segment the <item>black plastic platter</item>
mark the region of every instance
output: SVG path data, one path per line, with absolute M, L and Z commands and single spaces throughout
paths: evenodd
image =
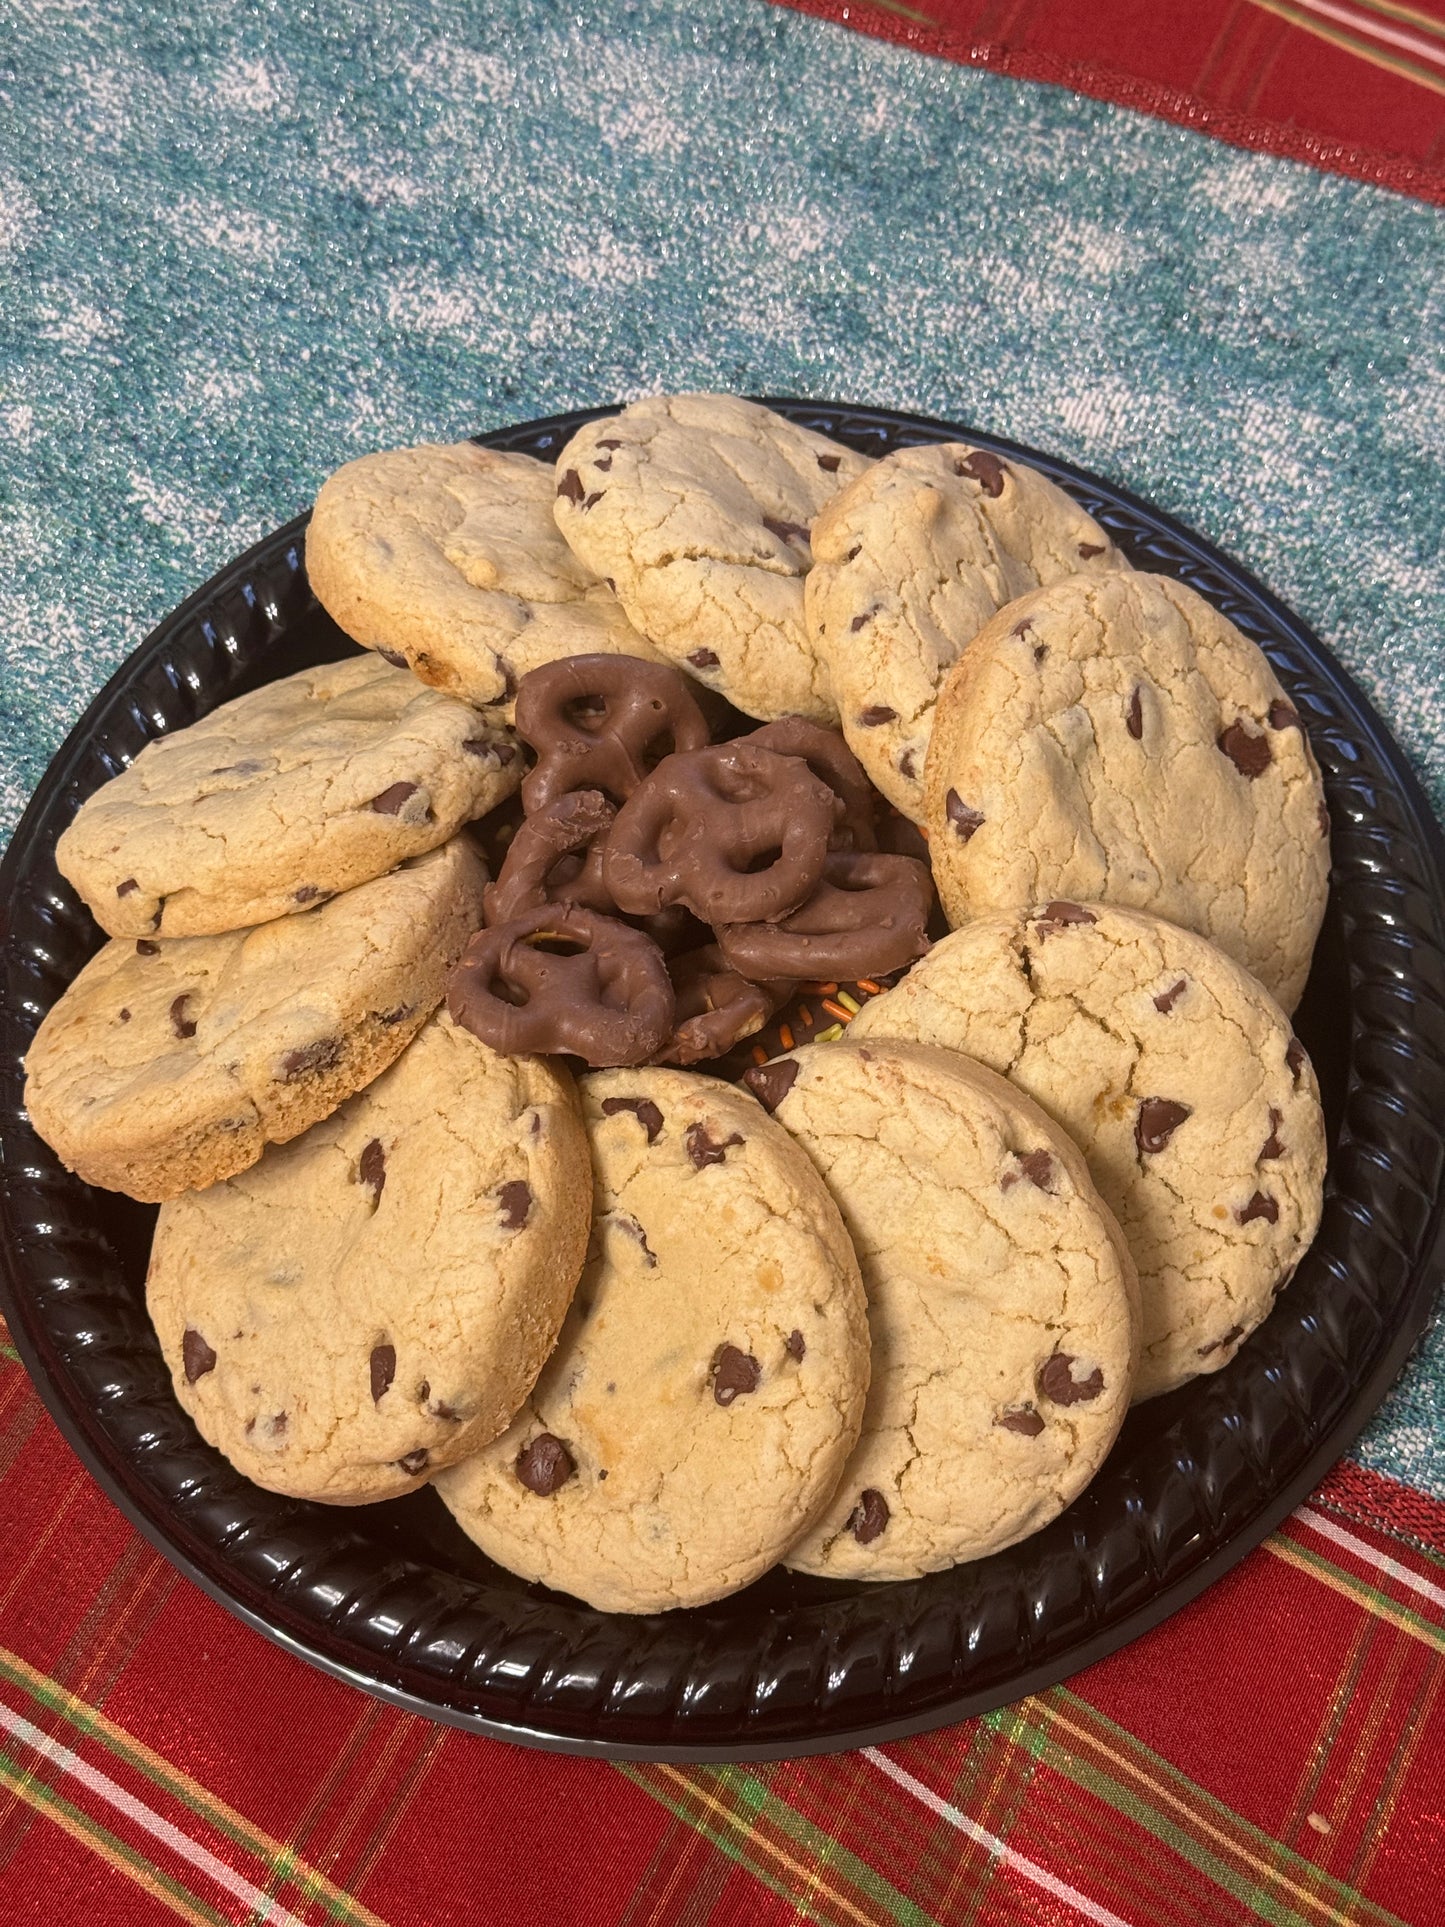
M 22 1059 L 38 1022 L 101 939 L 52 861 L 55 842 L 82 799 L 154 738 L 249 688 L 351 650 L 307 590 L 302 517 L 243 555 L 166 620 L 99 694 L 49 768 L 0 869 L 0 1261 L 0 1303 L 25 1362 L 63 1433 L 104 1490 L 170 1561 L 222 1604 L 298 1656 L 409 1709 L 478 1731 L 553 1749 L 618 1757 L 754 1759 L 871 1744 L 973 1715 L 1057 1681 L 1142 1634 L 1230 1568 L 1307 1494 L 1372 1414 L 1425 1323 L 1445 1250 L 1441 1182 L 1445 1124 L 1445 845 L 1403 756 L 1358 689 L 1310 632 L 1244 572 L 1168 517 L 1069 465 L 969 429 L 877 410 L 783 400 L 773 407 L 872 456 L 930 440 L 963 439 L 1033 462 L 1078 497 L 1137 563 L 1193 585 L 1262 645 L 1304 718 L 1324 773 L 1334 830 L 1331 905 L 1297 1027 L 1321 1073 L 1332 1151 L 1322 1232 L 1268 1321 L 1226 1369 L 1136 1410 L 1093 1486 L 1046 1531 L 992 1558 L 905 1585 L 830 1585 L 777 1572 L 713 1608 L 641 1618 L 602 1614 L 500 1572 L 467 1543 L 429 1490 L 372 1509 L 338 1510 L 285 1500 L 251 1486 L 203 1443 L 175 1402 L 142 1302 L 152 1209 L 91 1189 L 67 1173 L 29 1128 L 22 1105 Z M 592 411 L 514 427 L 478 439 L 550 459 Z

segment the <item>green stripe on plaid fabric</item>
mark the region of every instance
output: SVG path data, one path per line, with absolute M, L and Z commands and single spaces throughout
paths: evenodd
M 919 1907 L 889 1881 L 775 1795 L 752 1770 L 736 1767 L 678 1769 L 665 1765 L 621 1763 L 618 1770 L 770 1890 L 790 1902 L 808 1927 L 872 1927 L 881 1920 L 900 1927 L 952 1927 Z
M 1409 1633 L 1439 1653 L 1445 1654 L 1445 1633 L 1418 1613 L 1329 1559 L 1281 1536 L 1265 1542 L 1265 1550 L 1301 1570 L 1403 1631 Z

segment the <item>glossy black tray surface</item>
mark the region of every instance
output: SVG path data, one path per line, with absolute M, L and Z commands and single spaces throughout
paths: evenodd
M 872 456 L 935 439 L 964 439 L 1036 464 L 1081 500 L 1137 564 L 1190 583 L 1261 644 L 1305 720 L 1324 774 L 1334 829 L 1331 905 L 1297 1027 L 1319 1069 L 1331 1136 L 1330 1178 L 1321 1234 L 1270 1318 L 1226 1369 L 1134 1411 L 1094 1485 L 1044 1533 L 987 1560 L 904 1585 L 827 1584 L 777 1572 L 716 1607 L 644 1618 L 605 1615 L 500 1572 L 463 1538 L 429 1490 L 371 1509 L 335 1510 L 272 1496 L 247 1483 L 201 1440 L 176 1403 L 142 1305 L 152 1210 L 78 1182 L 31 1133 L 22 1107 L 22 1059 L 38 1022 L 101 939 L 53 861 L 54 842 L 82 799 L 156 736 L 265 681 L 352 650 L 307 590 L 302 516 L 239 558 L 166 620 L 103 689 L 50 765 L 0 871 L 0 1304 L 24 1360 L 67 1439 L 110 1497 L 177 1568 L 259 1631 L 331 1673 L 433 1718 L 543 1747 L 618 1757 L 748 1759 L 858 1746 L 945 1724 L 1055 1682 L 1140 1635 L 1232 1566 L 1305 1496 L 1372 1414 L 1426 1321 L 1442 1259 L 1442 1133 L 1445 1111 L 1445 845 L 1402 754 L 1355 684 L 1302 624 L 1246 574 L 1170 518 L 1072 466 L 971 429 L 870 409 L 783 400 L 780 411 Z M 593 410 L 494 432 L 480 441 L 550 459 Z

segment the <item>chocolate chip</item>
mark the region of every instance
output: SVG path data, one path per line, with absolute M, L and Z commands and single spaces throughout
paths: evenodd
M 1282 1114 L 1278 1109 L 1271 1107 L 1268 1114 L 1270 1132 L 1258 1155 L 1258 1161 L 1274 1160 L 1284 1156 L 1285 1148 L 1277 1133 L 1282 1120 Z
M 576 1464 L 566 1446 L 552 1434 L 544 1432 L 535 1437 L 518 1453 L 515 1463 L 516 1476 L 523 1486 L 538 1496 L 550 1496 L 560 1489 L 576 1472 Z
M 607 450 L 621 448 L 626 445 L 624 441 L 616 438 L 605 438 L 599 440 L 596 445 L 599 449 Z
M 700 670 L 713 668 L 718 666 L 720 660 L 716 652 L 709 648 L 703 647 L 690 653 L 687 658 L 688 662 L 694 667 Z
M 312 902 L 332 894 L 325 891 L 319 886 L 306 884 L 296 889 L 293 893 L 293 900 L 299 904 L 304 904 Z
M 906 779 L 911 780 L 916 776 L 916 761 L 914 748 L 910 746 L 901 753 L 897 760 L 897 766 L 901 775 Z
M 462 1421 L 463 1413 L 445 1401 L 439 1401 L 427 1408 L 430 1415 L 447 1422 L 458 1423 Z
M 499 765 L 505 767 L 515 760 L 517 752 L 515 745 L 484 737 L 465 739 L 460 746 L 464 752 L 477 757 L 494 758 Z
M 590 510 L 596 503 L 602 499 L 603 491 L 594 491 L 584 497 L 581 506 L 583 510 Z
M 379 1402 L 393 1382 L 396 1366 L 396 1352 L 392 1344 L 382 1344 L 373 1348 L 369 1362 L 371 1395 L 375 1404 Z
M 1136 685 L 1132 693 L 1126 720 L 1126 726 L 1131 737 L 1141 741 L 1143 733 L 1143 719 L 1141 693 L 1140 687 Z
M 183 1333 L 182 1350 L 183 1368 L 187 1382 L 192 1384 L 215 1368 L 217 1356 L 213 1349 L 196 1329 L 188 1326 Z
M 1298 1087 L 1301 1072 L 1306 1062 L 1306 1053 L 1297 1038 L 1292 1037 L 1285 1050 L 1285 1061 L 1291 1072 L 1294 1083 Z
M 1009 633 L 1014 637 L 1021 637 L 1033 629 L 1033 618 L 1025 618 L 1015 624 Z
M 150 957 L 160 953 L 160 944 L 147 939 L 140 939 L 136 941 L 135 950 L 137 955 Z
M 995 1425 L 1027 1437 L 1037 1437 L 1045 1430 L 1044 1419 L 1031 1404 L 1006 1408 L 993 1421 Z
M 872 1487 L 862 1491 L 858 1502 L 848 1519 L 847 1526 L 859 1544 L 867 1545 L 879 1538 L 887 1525 L 889 1517 L 889 1507 L 882 1493 Z
M 1288 728 L 1302 729 L 1302 723 L 1299 713 L 1291 703 L 1282 699 L 1275 699 L 1269 706 L 1267 717 L 1270 727 L 1278 732 Z
M 1236 721 L 1218 736 L 1217 745 L 1243 776 L 1251 780 L 1257 778 L 1272 760 L 1268 738 L 1263 735 L 1255 735 L 1246 730 L 1241 722 Z
M 601 1109 L 604 1116 L 612 1116 L 625 1111 L 633 1112 L 646 1130 L 648 1145 L 654 1143 L 663 1126 L 664 1118 L 658 1106 L 650 1098 L 610 1097 L 602 1100 Z
M 858 633 L 879 611 L 874 607 L 855 616 L 849 624 L 850 633 Z
M 761 1368 L 756 1358 L 728 1343 L 717 1349 L 712 1361 L 713 1394 L 716 1404 L 729 1407 L 739 1396 L 753 1393 L 757 1388 L 761 1377 Z
M 416 783 L 402 781 L 392 785 L 371 800 L 370 807 L 373 812 L 389 816 L 396 816 L 412 796 L 418 793 L 419 787 Z
M 534 1196 L 525 1180 L 510 1180 L 501 1185 L 498 1195 L 501 1208 L 503 1227 L 509 1230 L 519 1230 L 527 1224 Z
M 1136 1146 L 1141 1154 L 1156 1154 L 1165 1148 L 1178 1128 L 1192 1113 L 1192 1107 L 1161 1097 L 1150 1097 L 1139 1104 L 1135 1130 Z
M 850 563 L 858 557 L 861 553 L 861 544 L 855 546 L 847 552 L 844 558 L 845 563 Z
M 387 1011 L 373 1014 L 374 1020 L 384 1027 L 392 1027 L 414 1014 L 414 1006 L 402 1005 Z
M 636 1218 L 627 1213 L 619 1211 L 610 1214 L 611 1220 L 619 1230 L 636 1241 L 645 1256 L 650 1267 L 655 1267 L 658 1261 L 656 1255 L 649 1246 L 644 1228 Z
M 133 877 L 125 880 L 116 886 L 116 894 L 118 898 L 137 892 L 139 888 L 138 881 Z
M 961 842 L 967 843 L 985 822 L 983 814 L 967 805 L 954 789 L 949 789 L 946 794 L 945 805 L 947 819 Z
M 176 1037 L 180 1039 L 187 1039 L 196 1035 L 197 1023 L 186 1015 L 186 1006 L 189 1001 L 190 993 L 183 993 L 175 998 L 170 1007 L 169 1015 L 171 1024 Z
M 727 1149 L 735 1145 L 742 1145 L 745 1141 L 743 1137 L 735 1133 L 724 1140 L 716 1141 L 710 1136 L 707 1124 L 700 1122 L 689 1127 L 686 1136 L 686 1146 L 689 1158 L 698 1171 L 709 1165 L 720 1164 L 725 1161 Z
M 604 472 L 609 472 L 612 465 L 612 457 L 608 455 L 594 459 L 593 466 L 598 470 Z
M 333 1069 L 340 1060 L 343 1047 L 341 1037 L 321 1038 L 312 1043 L 285 1053 L 280 1062 L 282 1080 L 289 1082 L 304 1076 Z
M 1097 1366 L 1087 1379 L 1076 1382 L 1072 1372 L 1076 1357 L 1056 1350 L 1039 1369 L 1036 1380 L 1039 1391 L 1057 1405 L 1066 1406 L 1095 1399 L 1104 1389 L 1103 1373 Z
M 819 468 L 828 473 L 836 473 L 840 467 L 841 457 L 837 455 L 826 455 L 820 454 L 816 457 Z
M 761 519 L 763 527 L 781 540 L 787 541 L 798 537 L 807 542 L 810 532 L 808 526 L 765 516 Z
M 1042 940 L 1073 926 L 1093 925 L 1099 921 L 1095 915 L 1078 904 L 1065 900 L 1054 900 L 1045 905 L 1042 911 L 1034 920 L 1035 930 Z
M 394 1462 L 398 1469 L 410 1476 L 416 1475 L 427 1467 L 429 1455 L 426 1448 L 417 1448 Z
M 374 652 L 391 665 L 399 669 L 405 669 L 409 667 L 407 659 L 404 654 L 392 650 L 379 648 Z
M 790 1333 L 785 1341 L 785 1351 L 796 1361 L 801 1362 L 805 1355 L 806 1347 L 804 1337 L 800 1330 L 794 1329 Z
M 1153 1002 L 1156 1009 L 1162 1014 L 1169 1014 L 1187 987 L 1187 980 L 1182 978 L 1167 990 L 1155 996 Z
M 977 449 L 963 461 L 955 462 L 955 472 L 960 475 L 967 475 L 979 483 L 984 493 L 993 499 L 1001 495 L 1008 471 L 1005 466 L 995 455 Z
M 131 1021 L 132 1013 L 128 1008 L 122 1007 L 118 1013 L 119 1020 L 123 1023 Z
M 1106 544 L 1081 543 L 1077 545 L 1078 556 L 1082 559 L 1088 559 L 1105 552 Z
M 1054 1172 L 1054 1160 L 1046 1149 L 1038 1149 L 1021 1157 L 1019 1161 L 1021 1174 L 1038 1189 L 1051 1192 Z
M 1237 1221 L 1242 1225 L 1257 1219 L 1273 1224 L 1278 1223 L 1279 1207 L 1277 1202 L 1271 1195 L 1256 1191 L 1246 1205 L 1236 1212 Z
M 1218 1339 L 1197 1348 L 1197 1355 L 1203 1358 L 1233 1344 L 1244 1335 L 1244 1328 L 1236 1324 Z
M 364 1148 L 359 1158 L 358 1169 L 359 1182 L 372 1189 L 378 1199 L 384 1187 L 386 1171 L 386 1159 L 384 1147 L 379 1139 L 373 1138 Z
M 898 719 L 898 712 L 887 705 L 877 704 L 866 707 L 858 716 L 859 725 L 865 727 L 877 727 Z
M 1049 646 L 1046 644 L 1039 644 L 1034 647 L 1033 654 L 1034 660 L 1036 664 L 1041 664 L 1047 657 L 1049 653 Z
M 1285 1290 L 1292 1281 L 1297 1267 L 1292 1265 L 1287 1267 L 1272 1287 L 1272 1296 L 1276 1298 Z
M 800 1070 L 797 1061 L 792 1059 L 781 1059 L 748 1069 L 741 1080 L 769 1113 L 774 1113 L 792 1087 Z
M 557 489 L 557 495 L 579 504 L 584 497 L 585 489 L 577 470 L 569 469 L 562 478 Z

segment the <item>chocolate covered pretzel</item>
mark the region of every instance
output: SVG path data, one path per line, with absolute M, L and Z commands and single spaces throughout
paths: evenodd
M 528 915 L 550 904 L 570 903 L 608 915 L 615 907 L 600 874 L 602 842 L 616 815 L 616 807 L 598 790 L 564 792 L 546 807 L 522 819 L 509 843 L 498 877 L 484 892 L 484 919 L 490 926 Z
M 859 979 L 898 969 L 924 955 L 930 946 L 926 928 L 933 901 L 933 885 L 927 866 L 910 858 L 886 854 L 837 851 L 826 856 L 822 880 L 804 905 L 780 921 L 727 924 L 716 929 L 718 944 L 728 964 L 750 980 L 781 977 Z
M 751 745 L 804 760 L 813 774 L 830 786 L 843 803 L 843 814 L 833 833 L 833 847 L 872 852 L 877 846 L 875 830 L 875 793 L 862 767 L 840 733 L 797 717 L 787 717 L 750 732 L 746 739 Z
M 684 1066 L 720 1056 L 740 1040 L 754 1034 L 794 991 L 792 981 L 749 982 L 728 966 L 715 942 L 671 959 L 668 970 L 677 994 L 673 1034 L 658 1055 L 657 1062 Z
M 597 790 L 615 804 L 623 804 L 668 753 L 701 749 L 709 742 L 708 724 L 680 674 L 665 665 L 619 655 L 592 654 L 570 657 L 539 667 L 520 679 L 515 704 L 515 730 L 536 754 L 536 764 L 521 784 L 526 811 L 536 813 L 572 790 Z

